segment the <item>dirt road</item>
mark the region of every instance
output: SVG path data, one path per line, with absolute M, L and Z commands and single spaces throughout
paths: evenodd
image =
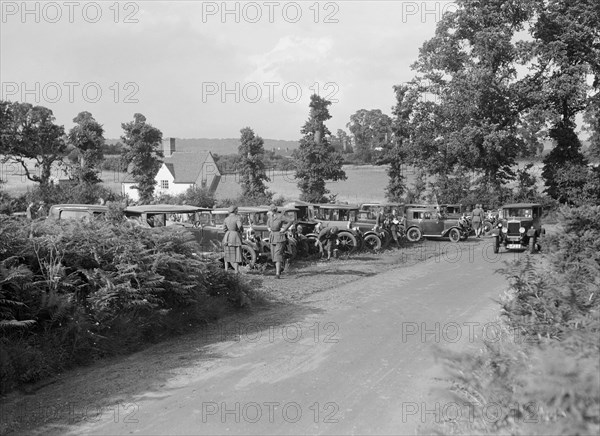
M 448 397 L 444 393 L 443 371 L 433 358 L 432 347 L 439 346 L 454 350 L 480 346 L 482 337 L 490 336 L 498 313 L 498 305 L 493 302 L 507 288 L 504 276 L 493 272 L 513 257 L 509 254 L 493 255 L 490 241 L 472 240 L 458 245 L 445 242 L 427 244 L 428 260 L 415 262 L 416 250 L 404 252 L 399 262 L 379 274 L 360 274 L 350 283 L 321 292 L 310 293 L 293 303 L 281 304 L 244 318 L 236 317 L 211 328 L 208 335 L 186 336 L 174 344 L 165 343 L 124 359 L 107 362 L 100 368 L 80 370 L 61 385 L 40 393 L 45 409 L 29 405 L 24 414 L 55 413 L 48 425 L 27 431 L 81 434 L 415 434 L 423 424 L 443 420 Z M 283 288 L 303 283 L 303 273 L 299 271 L 279 281 L 271 280 L 264 285 Z M 87 388 L 87 400 L 69 401 L 68 391 L 84 383 Z M 338 273 L 352 275 L 354 260 L 338 268 Z

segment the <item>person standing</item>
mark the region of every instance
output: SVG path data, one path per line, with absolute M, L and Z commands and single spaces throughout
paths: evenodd
M 285 232 L 293 222 L 293 220 L 287 217 L 282 213 L 278 213 L 277 207 L 273 204 L 270 207 L 271 215 L 268 220 L 267 225 L 270 231 L 270 235 L 269 240 L 271 251 L 272 260 L 275 264 L 276 268 L 276 278 L 280 279 L 281 269 L 281 264 L 284 260 L 285 245 L 287 240 Z
M 473 229 L 474 227 L 476 237 L 479 238 L 481 237 L 482 223 L 484 215 L 484 212 L 481 206 L 481 204 L 476 204 L 476 206 L 471 213 L 472 221 Z
M 223 238 L 224 256 L 224 267 L 226 272 L 228 269 L 228 264 L 230 263 L 236 273 L 239 273 L 239 265 L 242 261 L 242 240 L 241 236 L 243 229 L 241 218 L 237 214 L 238 210 L 238 206 L 231 206 L 228 210 L 228 216 L 224 221 L 223 227 L 224 225 L 225 234 Z

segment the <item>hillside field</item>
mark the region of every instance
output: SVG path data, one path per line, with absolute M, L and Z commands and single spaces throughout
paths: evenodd
M 341 202 L 356 203 L 385 201 L 385 191 L 388 181 L 385 166 L 362 165 L 364 166 L 347 165 L 343 166 L 348 178 L 343 181 L 326 183 L 331 194 L 337 194 L 337 200 Z M 0 178 L 4 183 L 0 184 L 1 189 L 13 195 L 25 193 L 36 184 L 28 180 L 16 165 L 5 164 L 0 166 Z M 276 197 L 281 195 L 287 198 L 294 199 L 299 198 L 300 193 L 297 186 L 293 170 L 287 171 L 271 171 L 267 173 L 271 180 L 268 184 L 269 190 L 273 192 Z M 236 175 L 227 175 L 222 177 L 221 181 L 216 193 L 217 199 L 235 198 L 242 193 Z M 100 174 L 104 184 L 117 194 L 121 192 L 121 182 L 126 174 L 112 171 L 104 171 Z M 407 167 L 404 173 L 408 187 L 413 185 L 415 172 L 411 167 Z M 539 189 L 543 189 L 541 178 L 541 164 L 537 163 L 532 173 L 538 177 Z

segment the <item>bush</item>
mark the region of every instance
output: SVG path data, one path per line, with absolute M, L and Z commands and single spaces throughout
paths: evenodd
M 455 381 L 459 396 L 472 401 L 474 397 L 481 404 L 492 401 L 504 405 L 532 405 L 535 413 L 528 415 L 536 419 L 511 419 L 509 415 L 490 426 L 489 422 L 479 421 L 479 426 L 468 431 L 492 433 L 533 434 L 597 434 L 600 430 L 600 346 L 598 339 L 600 331 L 600 206 L 573 209 L 563 208 L 557 213 L 561 231 L 544 239 L 545 254 L 543 261 L 536 263 L 529 256 L 508 266 L 503 272 L 511 279 L 510 296 L 501 302 L 507 331 L 518 333 L 519 341 L 514 341 L 514 335 L 507 335 L 500 343 L 488 344 L 481 355 L 457 354 L 444 356 Z M 512 414 L 512 418 L 524 418 L 522 409 Z
M 154 201 L 155 204 L 169 204 L 188 205 L 192 206 L 212 208 L 216 201 L 214 194 L 205 188 L 195 187 L 190 187 L 182 194 L 177 195 L 163 194 L 156 195 Z
M 102 221 L 82 222 L 26 222 L 0 216 L 0 344 L 0 373 L 2 390 L 8 390 L 23 382 L 37 381 L 70 366 L 113 354 L 129 352 L 150 341 L 154 341 L 216 318 L 228 307 L 241 305 L 250 289 L 245 280 L 202 261 L 195 256 L 196 246 L 191 234 L 184 230 L 144 229 L 124 223 L 114 224 Z
M 103 160 L 101 164 L 101 170 L 103 171 L 126 172 L 127 166 L 122 162 L 121 156 L 117 155 L 107 155 Z

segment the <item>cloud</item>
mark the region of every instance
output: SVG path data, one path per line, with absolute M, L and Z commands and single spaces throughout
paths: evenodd
M 309 66 L 312 64 L 322 64 L 331 54 L 334 44 L 332 39 L 327 37 L 318 38 L 302 37 L 291 35 L 287 35 L 280 38 L 272 49 L 262 54 L 250 56 L 250 62 L 254 65 L 254 69 L 244 80 L 261 83 L 266 82 L 276 82 L 280 83 L 289 80 L 289 73 L 301 71 L 308 73 L 310 70 Z

